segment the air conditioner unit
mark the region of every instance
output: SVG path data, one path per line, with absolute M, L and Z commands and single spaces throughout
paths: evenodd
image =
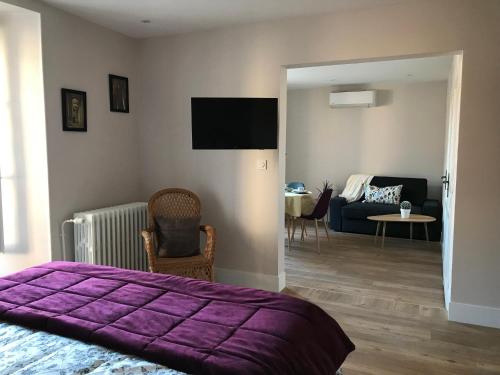
M 365 91 L 340 92 L 330 93 L 329 99 L 329 103 L 332 108 L 351 107 L 371 107 L 376 105 L 376 90 L 369 90 Z

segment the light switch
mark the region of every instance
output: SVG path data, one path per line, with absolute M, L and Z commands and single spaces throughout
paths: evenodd
M 267 170 L 267 160 L 265 159 L 258 159 L 256 163 L 256 169 L 259 170 Z

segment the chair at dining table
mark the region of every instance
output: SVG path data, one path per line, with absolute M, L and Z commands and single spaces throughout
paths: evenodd
M 288 216 L 284 219 L 287 223 L 287 228 L 289 244 L 293 239 L 293 238 L 295 231 L 295 225 L 294 218 L 292 217 L 288 217 Z M 295 190 L 299 188 L 301 188 L 305 189 L 305 184 L 302 182 L 297 181 L 293 181 L 286 184 L 286 188 L 291 190 Z M 290 227 L 293 226 L 292 236 Z
M 311 214 L 303 215 L 300 216 L 301 222 L 301 240 L 304 240 L 305 222 L 306 220 L 310 221 L 314 221 L 315 225 L 316 237 L 316 243 L 319 254 L 320 252 L 320 246 L 318 230 L 318 221 L 321 220 L 323 224 L 328 240 L 329 240 L 329 235 L 327 225 L 326 227 L 325 217 L 327 213 L 330 201 L 334 189 L 325 189 L 321 194 Z

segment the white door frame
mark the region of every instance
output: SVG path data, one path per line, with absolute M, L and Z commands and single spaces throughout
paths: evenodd
M 345 64 L 418 58 L 440 56 L 454 56 L 454 61 L 459 56 L 460 68 L 459 77 L 461 82 L 461 64 L 463 51 L 447 51 L 447 52 L 427 54 L 416 54 L 392 56 L 383 56 L 378 58 L 341 60 L 311 63 L 282 65 L 280 73 L 279 121 L 278 164 L 278 186 L 279 196 L 282 197 L 283 193 L 283 187 L 285 183 L 286 160 L 287 94 L 287 70 L 291 68 L 295 68 Z M 285 287 L 285 273 L 284 258 L 285 254 L 284 237 L 284 203 L 284 199 L 280 199 L 278 207 L 278 273 L 280 277 L 279 291 Z M 449 257 L 447 259 L 448 268 L 445 276 L 443 258 L 443 279 L 445 294 L 448 299 L 445 305 L 447 309 L 451 292 L 452 250 L 453 244 L 452 240 L 447 248 Z M 455 200 L 454 195 L 456 183 L 456 175 L 454 175 L 452 180 L 450 180 L 450 193 L 453 188 L 452 199 L 448 202 L 450 225 L 447 229 L 448 238 L 453 239 L 453 229 Z M 455 110 L 454 119 L 456 123 L 455 131 L 452 134 L 455 140 L 453 148 L 454 152 L 449 160 L 453 160 L 454 166 L 454 170 L 456 173 L 456 163 L 458 156 L 458 149 L 459 105 L 457 113 Z M 460 96 L 461 86 L 458 89 L 458 106 L 460 101 Z
M 443 281 L 445 301 L 445 306 L 448 311 L 451 298 L 453 250 L 455 203 L 456 177 L 458 150 L 460 110 L 462 72 L 462 63 L 463 57 L 462 53 L 458 53 L 453 56 L 453 61 L 448 81 L 447 109 L 445 150 L 442 197 L 443 211 L 442 253 L 443 263 Z

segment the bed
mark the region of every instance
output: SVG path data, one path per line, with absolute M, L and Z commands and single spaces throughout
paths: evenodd
M 99 346 L 41 331 L 34 330 L 8 323 L 0 323 L 0 375 L 67 374 L 78 375 L 82 374 L 101 375 L 118 373 L 122 375 L 142 374 L 149 375 L 186 375 L 186 374 L 134 356 L 121 353 Z
M 315 305 L 289 296 L 265 291 L 231 286 L 168 275 L 164 275 L 70 262 L 52 262 L 0 278 L 0 370 L 0 374 L 51 373 L 80 373 L 103 374 L 109 373 L 184 374 L 317 374 L 334 375 L 354 346 L 335 320 Z

